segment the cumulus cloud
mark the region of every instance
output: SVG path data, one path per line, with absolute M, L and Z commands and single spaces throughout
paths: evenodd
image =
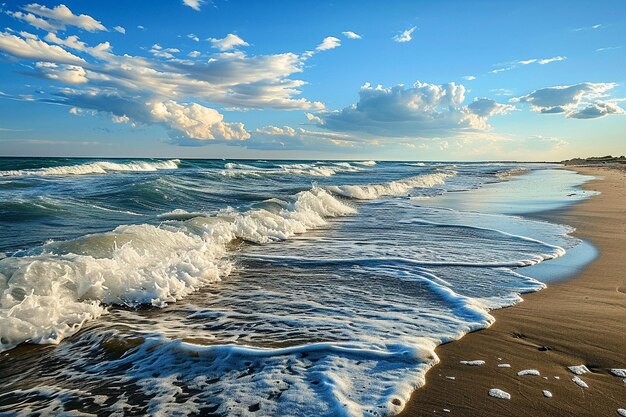
M 296 130 L 288 126 L 280 127 L 270 125 L 262 128 L 256 129 L 256 133 L 259 133 L 272 136 L 276 136 L 276 135 L 293 137 L 297 134 Z
M 316 47 L 316 51 L 323 51 L 333 49 L 340 46 L 341 45 L 341 41 L 337 38 L 332 36 L 327 36 L 329 37 L 324 38 L 322 42 Z
M 204 0 L 183 0 L 183 4 L 197 11 L 200 11 L 201 6 L 204 2 Z
M 124 28 L 120 26 L 114 26 L 113 29 L 114 30 L 117 32 L 122 33 L 120 34 L 125 34 L 126 32 L 125 28 Z
M 403 43 L 411 41 L 413 32 L 418 28 L 414 26 L 409 28 L 401 33 L 394 36 L 391 38 L 396 42 Z
M 100 22 L 90 16 L 84 14 L 76 15 L 66 6 L 61 4 L 53 8 L 51 8 L 35 3 L 21 7 L 26 13 L 18 11 L 10 12 L 8 14 L 37 28 L 53 32 L 60 30 L 65 30 L 66 26 L 74 26 L 90 32 L 103 31 L 107 28 Z
M 508 114 L 516 108 L 512 105 L 499 103 L 494 100 L 486 98 L 475 98 L 474 101 L 467 106 L 470 111 L 475 114 L 482 117 L 490 117 L 494 115 L 501 115 Z
M 330 130 L 340 132 L 360 132 L 373 135 L 393 137 L 431 137 L 468 130 L 484 130 L 489 128 L 487 121 L 488 117 L 509 112 L 514 106 L 499 103 L 486 99 L 479 99 L 468 106 L 464 104 L 466 90 L 464 86 L 451 83 L 440 85 L 418 82 L 408 88 L 402 85 L 387 88 L 379 85 L 374 87 L 367 83 L 360 89 L 358 102 L 339 111 L 320 113 L 314 117 L 309 117 L 310 121 L 322 120 L 317 123 Z
M 75 55 L 56 45 L 51 45 L 36 38 L 28 36 L 24 38 L 5 32 L 0 33 L 0 51 L 19 58 L 31 59 L 39 61 L 43 61 L 60 63 L 74 65 L 80 65 L 86 63 L 83 59 Z
M 362 39 L 362 36 L 352 31 L 345 31 L 341 33 L 347 38 L 350 39 Z
M 163 102 L 156 102 L 148 103 L 151 115 L 155 120 L 176 131 L 182 132 L 189 138 L 199 140 L 243 140 L 247 139 L 251 136 L 245 129 L 243 123 L 224 123 L 222 114 L 215 110 L 195 103 L 185 104 L 180 104 L 172 100 L 168 100 Z
M 546 114 L 565 114 L 568 118 L 587 119 L 602 117 L 611 114 L 623 114 L 624 110 L 613 102 L 597 100 L 607 96 L 609 91 L 616 87 L 616 83 L 592 83 L 586 82 L 572 85 L 548 87 L 534 91 L 527 95 L 511 99 L 511 102 L 527 103 L 531 105 L 531 110 Z
M 305 115 L 308 121 L 316 124 L 323 125 L 324 123 L 324 121 L 319 117 L 311 113 L 305 113 Z
M 66 84 L 70 84 L 74 85 L 83 84 L 88 82 L 87 74 L 84 68 L 80 66 L 70 65 L 60 65 L 48 62 L 37 62 L 35 66 L 38 72 L 42 77 L 58 81 Z
M 300 96 L 304 81 L 296 78 L 304 69 L 306 56 L 290 52 L 267 55 L 249 55 L 241 51 L 231 50 L 236 44 L 243 46 L 241 38 L 226 37 L 218 41 L 229 41 L 231 45 L 222 45 L 228 50 L 212 53 L 188 52 L 189 58 L 197 58 L 206 54 L 207 58 L 200 60 L 185 60 L 175 57 L 181 51 L 155 43 L 145 56 L 115 53 L 111 44 L 104 42 L 91 46 L 76 35 L 63 36 L 54 31 L 48 32 L 43 39 L 31 33 L 9 31 L 0 33 L 0 52 L 12 58 L 27 61 L 21 74 L 54 80 L 55 88 L 36 95 L 20 95 L 19 99 L 66 105 L 77 114 L 103 114 L 112 120 L 135 124 L 158 124 L 166 127 L 171 137 L 181 143 L 189 139 L 207 142 L 212 140 L 227 141 L 246 140 L 250 136 L 242 124 L 224 117 L 216 108 L 305 110 L 311 112 L 323 111 L 324 105 L 320 102 L 312 101 Z
M 220 50 L 221 51 L 226 51 L 242 46 L 249 46 L 249 43 L 248 43 L 238 36 L 234 34 L 230 34 L 220 39 L 216 38 L 212 38 L 206 39 L 211 43 L 212 47 Z
M 599 118 L 607 115 L 614 114 L 625 114 L 626 112 L 620 107 L 616 104 L 612 102 L 598 101 L 593 102 L 595 103 L 590 103 L 585 107 L 581 109 L 568 114 L 568 117 L 578 119 L 588 119 Z

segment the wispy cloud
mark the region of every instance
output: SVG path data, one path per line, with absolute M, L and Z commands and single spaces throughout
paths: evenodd
M 615 50 L 620 49 L 624 46 L 619 45 L 621 46 L 614 46 L 604 47 L 596 49 L 596 52 L 603 52 Z
M 412 40 L 412 35 L 417 28 L 417 27 L 414 26 L 407 29 L 398 34 L 393 36 L 392 39 L 396 42 L 400 43 L 404 43 L 408 42 Z
M 607 25 L 601 24 L 594 24 L 594 25 L 576 28 L 572 30 L 579 32 L 577 31 L 585 31 L 592 30 L 603 29 L 607 27 Z
M 354 32 L 350 31 L 345 31 L 341 33 L 347 38 L 350 39 L 362 39 L 362 36 Z
M 496 69 L 489 72 L 492 74 L 496 74 L 512 70 L 520 66 L 523 66 L 533 64 L 546 65 L 555 62 L 563 61 L 568 58 L 564 56 L 553 56 L 555 57 L 543 58 L 534 58 L 522 60 L 518 60 Z
M 203 0 L 183 0 L 183 4 L 197 11 L 199 11 L 201 10 L 201 6 L 206 2 Z

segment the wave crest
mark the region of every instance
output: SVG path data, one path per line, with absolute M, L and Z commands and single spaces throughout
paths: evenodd
M 106 161 L 99 161 L 85 164 L 31 169 L 16 170 L 0 171 L 0 177 L 17 176 L 58 176 L 106 174 L 112 172 L 148 172 L 160 170 L 177 169 L 180 163 L 180 159 L 167 160 L 154 162 L 140 161 L 125 163 L 121 163 Z

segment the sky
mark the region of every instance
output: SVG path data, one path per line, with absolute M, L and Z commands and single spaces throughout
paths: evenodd
M 27 2 L 16 0 L 0 4 L 0 156 L 70 156 L 319 159 L 438 160 L 560 160 L 579 156 L 626 155 L 626 3 L 622 0 L 597 2 L 579 1 L 310 1 L 170 0 L 96 1 L 74 0 Z

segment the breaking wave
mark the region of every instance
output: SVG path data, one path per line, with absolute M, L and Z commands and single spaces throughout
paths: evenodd
M 86 164 L 30 169 L 16 170 L 0 171 L 0 177 L 39 176 L 58 176 L 106 174 L 112 172 L 148 172 L 160 170 L 177 169 L 181 161 L 177 159 L 168 160 L 152 162 L 142 161 L 138 161 L 126 163 L 121 163 L 106 161 L 100 161 Z
M 334 195 L 358 199 L 372 199 L 383 196 L 400 194 L 416 187 L 430 187 L 443 183 L 450 174 L 430 174 L 389 183 L 361 186 L 317 187 L 296 194 L 292 202 L 274 210 L 254 209 L 242 213 L 231 209 L 222 211 L 214 216 L 177 210 L 162 215 L 160 219 L 177 221 L 156 226 L 148 224 L 122 225 L 109 232 L 84 236 L 73 240 L 49 243 L 22 256 L 0 259 L 0 351 L 10 349 L 21 343 L 55 344 L 78 331 L 86 321 L 94 319 L 105 313 L 107 303 L 132 307 L 144 304 L 162 307 L 228 275 L 232 267 L 227 248 L 228 243 L 236 239 L 261 244 L 284 240 L 326 224 L 326 219 L 356 213 L 356 208 Z

